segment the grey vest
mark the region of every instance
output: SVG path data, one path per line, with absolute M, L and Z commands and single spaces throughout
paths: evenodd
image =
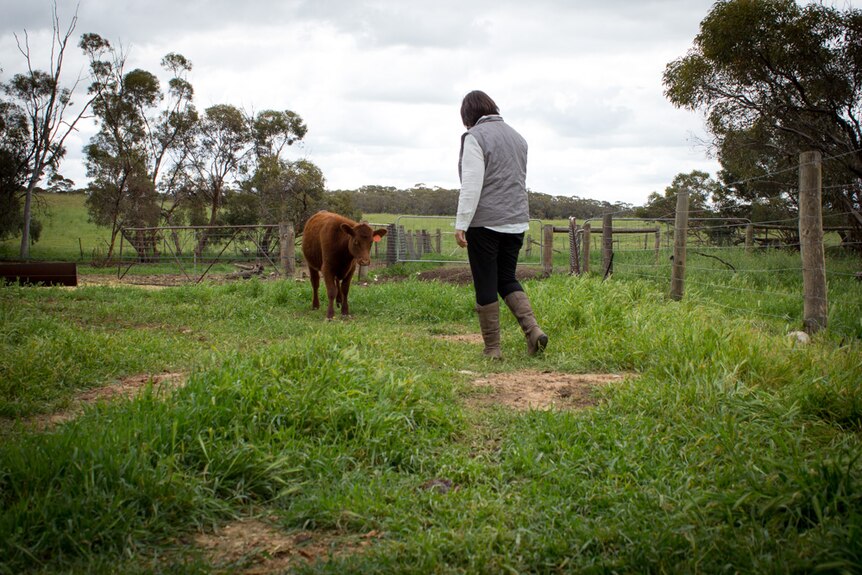
M 470 227 L 481 227 L 529 222 L 528 197 L 526 187 L 527 142 L 520 134 L 506 124 L 499 115 L 484 117 L 466 132 L 475 137 L 483 153 L 485 165 L 484 182 L 477 208 Z M 459 158 L 459 178 L 461 173 L 461 161 L 466 133 L 462 136 L 461 151 Z

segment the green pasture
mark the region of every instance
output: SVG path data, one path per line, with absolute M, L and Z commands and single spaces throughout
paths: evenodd
M 0 573 L 232 573 L 266 566 L 269 550 L 221 559 L 195 544 L 196 536 L 253 517 L 284 534 L 312 533 L 344 539 L 374 533 L 362 548 L 292 565 L 295 573 L 718 573 L 859 572 L 862 567 L 862 359 L 859 340 L 822 332 L 808 345 L 797 345 L 782 320 L 740 315 L 700 301 L 700 294 L 673 303 L 653 280 L 557 276 L 524 283 L 551 344 L 543 357 L 528 358 L 519 328 L 507 311 L 502 317 L 504 363 L 484 361 L 479 344 L 440 336 L 478 332 L 471 287 L 410 280 L 373 282 L 350 290 L 352 319 L 325 322 L 323 310 L 311 311 L 308 282 L 259 280 L 149 290 L 135 287 L 0 288 Z M 520 372 L 624 374 L 622 381 L 593 389 L 594 408 L 514 410 L 504 405 L 479 407 L 492 388 L 472 381 Z M 72 406 L 78 393 L 132 376 L 181 372 L 186 385 L 172 390 L 151 386 L 138 396 L 98 402 L 70 421 L 42 429 L 29 421 Z
M 788 250 L 752 250 L 693 245 L 689 251 L 685 297 L 680 303 L 668 299 L 671 249 L 663 245 L 656 254 L 649 235 L 623 235 L 615 248 L 612 275 L 604 279 L 599 241 L 592 245 L 589 275 L 569 276 L 568 236 L 554 235 L 554 275 L 523 284 L 552 343 L 543 357 L 527 357 L 521 332 L 509 312 L 502 313 L 504 363 L 486 361 L 476 340 L 451 338 L 478 333 L 471 287 L 418 281 L 415 272 L 435 266 L 426 262 L 372 267 L 370 281 L 350 290 L 352 318 L 325 322 L 323 310 L 311 311 L 309 282 L 255 279 L 151 289 L 132 286 L 60 288 L 0 286 L 0 573 L 231 573 L 264 569 L 278 552 L 265 548 L 227 557 L 212 554 L 195 541 L 200 534 L 216 534 L 238 520 L 258 520 L 279 534 L 365 542 L 361 548 L 338 548 L 290 566 L 295 573 L 852 573 L 862 571 L 862 282 L 855 280 L 859 257 L 828 248 L 829 327 L 805 346 L 789 335 L 802 326 L 801 274 L 798 254 Z M 486 403 L 494 376 L 526 374 L 622 374 L 619 382 L 592 388 L 593 407 L 520 410 Z M 56 205 L 33 252 L 35 259 L 79 260 L 79 273 L 117 273 L 117 268 L 91 268 L 92 251 L 106 236 L 86 220 L 81 196 L 51 196 Z M 52 424 L 36 423 L 78 408 L 82 394 L 165 373 L 179 374 L 184 384 L 176 388 L 150 383 L 140 394 L 87 403 L 78 416 Z M 368 214 L 368 222 L 425 226 L 426 219 Z M 133 266 L 128 274 L 178 273 L 174 265 L 164 263 Z M 0 257 L 14 259 L 17 242 L 4 242 Z M 233 270 L 220 263 L 214 274 Z
M 89 221 L 84 201 L 86 197 L 82 194 L 38 194 L 33 203 L 33 217 L 41 221 L 43 226 L 40 239 L 31 245 L 31 257 L 36 260 L 57 261 L 92 261 L 94 250 L 105 250 L 110 240 L 110 229 L 97 227 Z M 0 259 L 17 259 L 20 253 L 20 237 L 0 241 Z
M 240 237 L 230 242 L 223 238 L 212 241 L 202 259 L 192 258 L 195 237 L 183 236 L 175 242 L 164 240 L 160 247 L 163 258 L 159 263 L 139 263 L 127 242 L 122 263 L 103 267 L 93 265 L 107 248 L 109 238 L 107 229 L 97 227 L 88 221 L 83 194 L 45 194 L 38 197 L 36 214 L 44 223 L 42 239 L 31 247 L 33 260 L 77 261 L 80 274 L 115 275 L 125 277 L 170 275 L 196 281 L 200 278 L 220 278 L 237 271 L 236 263 L 251 262 L 247 254 L 256 252 L 255 242 Z M 725 309 L 727 313 L 781 323 L 789 330 L 798 329 L 803 318 L 803 293 L 801 263 L 798 251 L 756 248 L 748 251 L 740 245 L 711 245 L 704 242 L 705 236 L 701 234 L 690 237 L 688 249 L 685 297 Z M 612 270 L 615 279 L 649 281 L 659 291 L 669 292 L 673 249 L 667 224 L 623 218 L 614 222 L 614 228 L 659 228 L 659 249 L 654 232 L 614 235 Z M 826 249 L 830 331 L 837 337 L 862 338 L 862 285 L 854 277 L 861 267 L 858 256 L 841 250 L 829 233 Z M 363 219 L 374 225 L 386 226 L 394 223 L 412 232 L 427 230 L 434 253 L 424 253 L 420 259 L 425 262 L 449 262 L 455 265 L 466 265 L 466 251 L 454 243 L 454 217 L 424 217 L 388 214 L 364 214 Z M 520 261 L 523 266 L 542 269 L 542 225 L 568 228 L 565 220 L 532 220 Z M 397 276 L 438 264 L 413 262 L 385 268 L 386 241 L 376 244 L 372 252 L 375 276 Z M 570 239 L 567 233 L 554 233 L 552 249 L 554 273 L 568 273 L 571 265 Z M 592 233 L 589 260 L 578 264 L 592 275 L 605 276 L 601 233 Z M 18 240 L 0 241 L 0 259 L 16 259 L 19 248 Z M 296 268 L 302 268 L 301 237 L 296 244 Z M 273 271 L 270 261 L 263 259 L 268 274 Z M 601 229 L 601 221 L 591 221 L 594 230 Z M 182 254 L 178 254 L 174 243 L 182 244 Z M 120 246 L 118 241 L 115 251 L 118 258 Z M 402 260 L 409 255 L 401 250 Z

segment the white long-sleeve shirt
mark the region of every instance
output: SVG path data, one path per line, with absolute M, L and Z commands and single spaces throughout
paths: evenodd
M 477 208 L 484 182 L 485 168 L 484 154 L 474 135 L 467 133 L 464 139 L 461 163 L 461 186 L 455 224 L 455 230 L 467 231 Z M 493 226 L 489 226 L 486 228 L 502 233 L 523 233 L 529 229 L 529 222 Z

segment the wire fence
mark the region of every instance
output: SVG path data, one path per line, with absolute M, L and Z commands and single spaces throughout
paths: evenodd
M 691 218 L 687 229 L 686 298 L 714 305 L 737 315 L 786 324 L 789 329 L 799 325 L 804 312 L 803 266 L 797 219 L 752 223 L 745 219 Z M 129 274 L 174 274 L 180 282 L 195 283 L 205 278 L 292 277 L 294 271 L 285 265 L 285 237 L 279 225 L 256 226 L 135 228 L 124 230 L 117 273 L 121 278 Z M 599 221 L 585 220 L 579 225 L 566 228 L 531 219 L 518 264 L 544 267 L 547 273 L 597 274 L 619 280 L 647 281 L 663 292 L 669 292 L 672 280 L 675 232 L 671 219 L 620 218 L 612 220 L 611 263 L 605 262 L 605 244 Z M 380 267 L 409 262 L 467 265 L 466 251 L 454 242 L 454 217 L 400 216 L 392 223 L 369 223 L 373 228 L 386 227 L 389 231 L 383 241 L 372 244 L 372 267 Z M 844 240 L 833 230 L 824 234 L 830 330 L 862 339 L 862 267 L 859 256 L 862 247 Z M 301 249 L 289 250 L 295 270 L 303 268 Z M 294 247 L 302 240 L 295 240 L 292 231 L 287 237 Z
M 450 216 L 398 216 L 392 224 L 368 224 L 374 227 L 387 227 L 386 242 L 380 247 L 376 244 L 371 260 L 389 265 L 400 263 L 417 262 L 451 264 L 468 264 L 467 250 L 458 246 L 455 240 L 455 218 Z M 538 266 L 542 265 L 542 237 L 543 221 L 531 218 L 519 256 L 519 265 Z
M 149 274 L 154 275 L 176 273 L 189 282 L 198 282 L 208 275 L 216 273 L 229 277 L 244 277 L 267 274 L 282 276 L 285 268 L 283 260 L 284 243 L 279 225 L 252 225 L 248 226 L 188 226 L 125 228 L 121 237 L 117 268 L 118 277 L 122 278 L 128 274 Z
M 672 217 L 641 219 L 606 214 L 601 220 L 569 220 L 568 226 L 558 226 L 531 219 L 519 260 L 519 265 L 542 266 L 546 275 L 564 269 L 573 274 L 597 273 L 605 277 L 651 282 L 676 299 L 682 298 L 679 270 L 682 262 L 686 297 L 714 305 L 738 315 L 782 324 L 795 329 L 810 316 L 810 305 L 827 310 L 830 331 L 862 339 L 862 248 L 843 227 L 825 225 L 820 209 L 819 159 L 816 176 L 817 249 L 824 254 L 817 264 L 805 263 L 803 239 L 803 215 L 799 218 L 753 222 L 744 218 L 718 218 L 687 211 L 681 228 L 679 212 Z M 132 228 L 123 231 L 118 272 L 121 277 L 137 266 L 151 273 L 172 267 L 189 281 L 199 281 L 212 272 L 235 278 L 262 275 L 289 277 L 303 264 L 292 227 L 273 225 L 260 226 Z M 433 216 L 399 216 L 392 223 L 368 222 L 372 227 L 388 229 L 384 241 L 372 244 L 372 267 L 412 262 L 467 265 L 467 251 L 457 246 L 454 236 L 455 217 Z M 823 293 L 811 293 L 805 282 L 812 271 L 825 277 Z M 859 215 L 858 210 L 829 215 L 829 222 L 845 221 Z M 800 215 L 802 211 L 802 171 L 806 164 L 800 160 Z
M 728 241 L 716 242 L 704 235 L 703 222 L 686 228 L 685 297 L 722 308 L 735 315 L 782 323 L 790 330 L 802 329 L 806 302 L 805 271 L 798 234 L 798 219 L 770 223 L 771 228 L 762 227 L 759 235 L 752 235 L 753 224 L 709 222 L 711 228 L 722 227 L 728 232 L 719 235 Z M 591 241 L 582 254 L 581 268 L 572 273 L 599 273 L 617 279 L 634 279 L 650 282 L 666 293 L 672 293 L 674 257 L 674 229 L 664 232 L 660 245 L 653 234 L 613 234 L 611 261 L 609 267 L 602 245 Z M 828 323 L 830 331 L 852 338 L 862 338 L 862 263 L 859 256 L 862 246 L 845 240 L 833 231 L 825 233 L 823 244 L 827 290 L 822 303 L 828 306 Z M 790 230 L 797 225 L 795 234 L 776 235 L 776 229 Z M 579 249 L 584 249 L 582 228 Z

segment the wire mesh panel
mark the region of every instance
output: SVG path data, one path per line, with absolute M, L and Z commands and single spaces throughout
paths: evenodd
M 468 262 L 466 249 L 459 247 L 455 240 L 455 218 L 450 216 L 399 216 L 389 227 L 390 231 L 386 241 L 391 243 L 390 254 L 393 253 L 396 262 L 463 263 Z M 533 219 L 529 223 L 529 229 L 525 234 L 524 244 L 519 257 L 519 265 L 542 265 L 542 221 Z
M 134 269 L 134 273 L 163 273 L 178 272 L 189 281 L 198 282 L 213 271 L 240 274 L 250 271 L 261 274 L 267 270 L 271 273 L 281 274 L 282 245 L 278 225 L 256 225 L 252 226 L 186 226 L 135 228 L 123 228 L 120 246 L 118 276 L 122 277 Z

